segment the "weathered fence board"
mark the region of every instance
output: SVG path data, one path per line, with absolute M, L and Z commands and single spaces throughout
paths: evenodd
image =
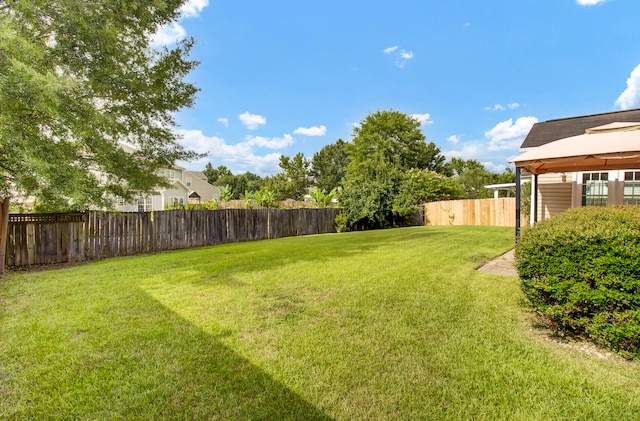
M 10 214 L 5 259 L 7 267 L 19 267 L 100 259 L 104 258 L 220 244 L 231 242 L 251 241 L 289 236 L 335 232 L 335 219 L 341 210 L 336 208 L 313 209 L 241 209 L 205 210 L 175 210 L 137 213 L 93 212 L 78 214 Z
M 515 198 L 500 198 L 496 199 L 460 200 L 434 202 L 426 203 L 424 210 L 424 225 L 465 225 L 488 226 L 515 226 Z

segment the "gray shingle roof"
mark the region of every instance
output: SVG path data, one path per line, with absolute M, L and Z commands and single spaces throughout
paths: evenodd
M 521 146 L 521 148 L 530 148 L 539 146 L 564 138 L 584 134 L 587 129 L 615 122 L 640 122 L 640 109 L 627 110 L 590 115 L 550 120 L 534 124 Z

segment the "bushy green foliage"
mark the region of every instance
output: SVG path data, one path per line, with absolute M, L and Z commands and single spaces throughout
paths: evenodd
M 157 170 L 169 167 L 177 160 L 188 160 L 201 156 L 187 150 L 179 143 L 180 137 L 174 129 L 176 112 L 193 105 L 197 88 L 184 79 L 198 63 L 187 58 L 195 42 L 189 38 L 171 47 L 149 48 L 150 36 L 161 26 L 175 22 L 183 2 L 177 0 L 157 2 L 140 1 L 23 0 L 19 1 L 0 1 L 0 155 L 0 198 L 10 200 L 14 193 L 37 200 L 48 211 L 110 207 L 114 197 L 131 200 L 142 192 L 167 184 Z M 136 149 L 128 153 L 119 143 L 124 141 Z
M 595 341 L 618 351 L 629 357 L 640 358 L 640 208 L 635 205 L 600 208 L 592 207 L 573 209 L 551 219 L 539 223 L 532 228 L 524 229 L 516 247 L 517 268 L 523 283 L 524 292 L 543 322 L 559 334 L 585 334 Z
M 308 187 L 312 184 L 310 176 L 310 161 L 305 157 L 303 153 L 299 152 L 292 158 L 283 155 L 281 156 L 279 165 L 282 171 L 274 176 L 265 178 L 266 187 L 274 193 L 276 200 L 285 200 L 289 199 L 302 200 L 304 196 L 308 191 Z
M 412 176 L 413 168 L 419 175 L 421 170 L 438 171 L 442 169 L 445 158 L 433 142 L 427 143 L 418 121 L 409 115 L 391 110 L 371 113 L 354 128 L 352 142 L 345 145 L 349 161 L 339 200 L 345 211 L 350 226 L 360 228 L 373 229 L 404 225 L 408 217 L 415 213 L 419 201 L 414 193 L 404 185 Z
M 413 168 L 406 173 L 398 194 L 394 200 L 392 209 L 395 214 L 405 218 L 409 218 L 413 216 L 424 203 L 442 200 L 453 200 L 462 198 L 464 194 L 462 186 L 456 179 L 447 177 L 430 170 Z
M 349 158 L 346 149 L 347 143 L 339 138 L 335 143 L 324 146 L 319 152 L 314 153 L 311 166 L 310 175 L 313 179 L 314 186 L 323 191 L 330 191 L 340 186 L 345 176 L 347 167 L 349 162 Z
M 342 212 L 336 216 L 335 222 L 336 226 L 336 231 L 339 232 L 348 232 L 350 231 L 350 227 L 348 217 L 346 213 Z

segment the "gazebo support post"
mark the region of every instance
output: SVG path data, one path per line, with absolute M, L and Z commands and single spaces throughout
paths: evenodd
M 533 177 L 532 184 L 533 182 L 532 188 L 534 200 L 533 201 L 533 207 L 532 211 L 533 215 L 533 219 L 534 225 L 538 220 L 538 174 L 534 174 Z
M 520 210 L 521 187 L 521 167 L 516 167 L 515 170 L 516 179 L 515 194 L 515 230 L 516 240 L 519 236 L 520 232 L 520 225 L 521 223 L 520 218 L 520 214 L 521 208 Z

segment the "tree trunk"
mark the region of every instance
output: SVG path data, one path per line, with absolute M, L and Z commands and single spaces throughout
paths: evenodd
M 6 257 L 6 253 L 7 235 L 9 215 L 9 207 L 10 199 L 8 196 L 0 199 L 0 278 L 4 276 L 5 263 Z

